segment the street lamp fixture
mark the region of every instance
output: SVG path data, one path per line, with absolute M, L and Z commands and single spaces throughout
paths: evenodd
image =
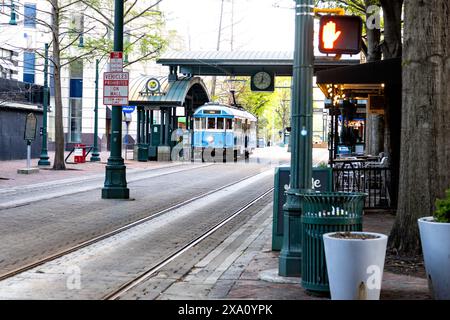
M 42 144 L 40 158 L 38 162 L 38 166 L 49 166 L 50 164 L 47 148 L 47 122 L 48 102 L 49 98 L 48 81 L 48 56 L 49 46 L 46 42 L 45 47 L 44 59 L 45 57 L 44 66 L 44 77 L 43 100 L 43 117 L 42 140 Z
M 13 2 L 13 0 L 11 0 L 11 4 L 10 5 L 6 4 L 0 4 L 1 7 L 10 7 L 11 10 L 10 17 L 9 25 L 17 25 L 16 17 L 15 6 Z
M 301 276 L 302 244 L 301 238 L 302 230 L 301 218 L 302 212 L 302 205 L 299 193 L 311 189 L 312 171 L 312 100 L 314 53 L 313 45 L 314 25 L 314 0 L 296 0 L 295 33 L 294 59 L 293 68 L 291 118 L 291 136 L 290 141 L 291 153 L 290 186 L 286 193 L 286 202 L 283 207 L 283 222 L 284 228 L 282 249 L 280 253 L 279 264 L 279 276 Z
M 99 59 L 96 59 L 96 65 L 95 86 L 95 92 L 94 113 L 94 136 L 93 153 L 92 153 L 90 161 L 93 162 L 97 162 L 101 160 L 99 156 L 98 147 L 98 141 L 97 143 L 98 137 L 98 97 L 99 75 Z

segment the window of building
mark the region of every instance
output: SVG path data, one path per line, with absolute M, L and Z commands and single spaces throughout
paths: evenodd
M 33 52 L 24 52 L 24 64 L 23 81 L 29 83 L 34 83 L 35 81 L 35 53 Z
M 73 61 L 70 65 L 70 97 L 73 98 L 81 98 L 83 94 L 83 64 L 81 60 Z
M 70 141 L 73 142 L 81 142 L 82 140 L 82 135 L 81 137 L 82 129 L 82 99 L 76 98 L 75 99 L 71 98 L 70 101 Z
M 84 44 L 83 34 L 84 28 L 84 15 L 82 14 L 77 14 L 72 17 L 72 27 L 71 25 L 72 32 L 74 36 L 79 37 L 78 40 L 78 46 L 83 48 Z
M 69 125 L 69 130 L 70 142 L 82 142 L 82 105 L 83 83 L 83 64 L 82 60 L 78 60 L 70 63 L 70 86 L 69 90 L 70 100 Z
M 50 96 L 54 96 L 55 94 L 55 86 L 54 71 L 54 66 L 52 62 L 51 63 L 52 59 L 49 59 L 49 88 Z
M 26 27 L 35 28 L 36 26 L 36 4 L 25 3 L 24 8 L 24 26 Z

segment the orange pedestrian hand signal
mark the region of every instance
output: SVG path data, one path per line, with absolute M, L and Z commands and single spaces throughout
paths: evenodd
M 326 15 L 321 17 L 320 21 L 319 38 L 319 52 L 327 54 L 358 54 L 361 50 L 362 19 L 358 16 L 332 15 Z
M 325 49 L 333 49 L 335 41 L 338 39 L 341 34 L 341 31 L 336 31 L 336 25 L 334 22 L 330 21 L 324 26 L 323 31 L 323 35 L 322 39 L 323 41 L 323 45 Z

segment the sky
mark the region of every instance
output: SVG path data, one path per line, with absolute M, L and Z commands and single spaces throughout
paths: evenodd
M 233 50 L 247 51 L 251 50 L 266 51 L 292 51 L 294 46 L 294 27 L 295 17 L 293 7 L 295 3 L 290 0 L 225 0 L 224 7 L 222 29 L 222 39 L 219 50 L 231 51 L 231 25 L 233 25 Z M 186 50 L 217 50 L 217 44 L 221 4 L 222 0 L 163 0 L 160 7 L 166 15 L 168 29 L 177 30 L 177 34 L 184 39 Z M 234 10 L 232 10 L 232 1 L 234 5 Z

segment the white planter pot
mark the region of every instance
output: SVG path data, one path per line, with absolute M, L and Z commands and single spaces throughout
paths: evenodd
M 332 300 L 379 300 L 384 266 L 387 242 L 387 236 L 383 234 L 366 232 L 350 232 L 353 234 L 366 234 L 378 237 L 374 239 L 342 239 L 330 237 L 337 232 L 329 233 L 323 235 L 326 260 L 331 296 Z
M 423 217 L 425 218 L 418 219 L 421 241 L 423 251 L 425 267 L 429 284 L 430 290 L 435 299 L 444 300 L 450 300 L 450 223 L 444 223 L 434 222 L 433 217 Z

